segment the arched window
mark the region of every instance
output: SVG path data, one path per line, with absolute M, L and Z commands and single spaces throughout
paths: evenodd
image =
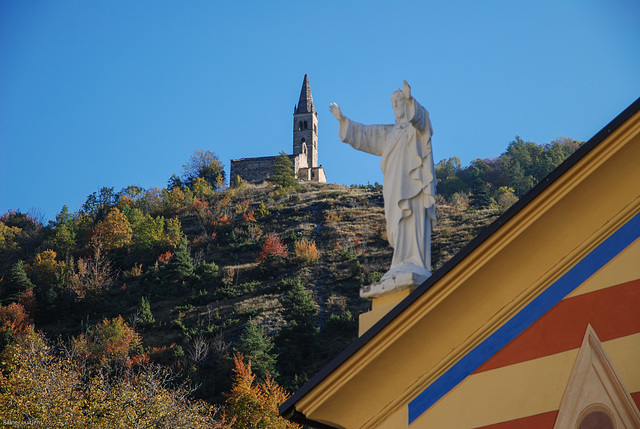
M 304 129 L 308 129 L 308 125 L 307 121 L 304 121 Z
M 300 120 L 298 130 L 302 130 L 302 125 L 303 127 L 302 122 L 302 120 L 301 122 Z
M 317 124 L 314 124 L 314 132 L 317 133 Z
M 307 155 L 307 147 L 306 143 L 303 142 L 302 145 L 302 153 L 305 155 Z
M 614 429 L 614 425 L 611 418 L 605 413 L 601 411 L 595 411 L 586 415 L 579 425 L 579 429 Z

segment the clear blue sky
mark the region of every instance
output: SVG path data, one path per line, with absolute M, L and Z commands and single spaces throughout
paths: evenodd
M 436 161 L 458 155 L 466 166 L 472 159 L 498 156 L 516 136 L 542 144 L 561 136 L 587 141 L 640 95 L 640 4 L 637 0 L 563 1 L 318 1 L 314 2 L 254 1 L 75 1 L 5 0 L 0 3 L 0 214 L 10 209 L 39 210 L 49 220 L 65 205 L 76 211 L 91 193 L 107 185 L 118 190 L 129 185 L 164 187 L 197 148 L 216 152 L 228 171 L 230 159 L 292 153 L 292 113 L 306 72 L 309 76 L 315 105 L 319 113 L 319 155 L 330 182 L 347 184 L 382 181 L 378 159 L 339 142 L 336 123 L 327 106 L 337 101 L 345 114 L 363 123 L 388 123 L 394 121 L 389 95 L 407 79 L 415 97 L 430 111 L 434 129 L 433 146 Z

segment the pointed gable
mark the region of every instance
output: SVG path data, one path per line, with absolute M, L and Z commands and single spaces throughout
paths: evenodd
M 581 346 L 564 395 L 554 429 L 574 428 L 640 428 L 640 412 L 626 388 L 620 376 L 593 328 L 589 324 Z
M 301 91 L 299 101 L 296 107 L 295 113 L 312 113 L 315 111 L 314 108 L 312 94 L 310 88 L 308 75 L 305 74 Z

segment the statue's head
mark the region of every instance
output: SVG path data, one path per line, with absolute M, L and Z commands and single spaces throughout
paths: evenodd
M 395 115 L 396 119 L 396 123 L 406 121 L 406 117 L 405 110 L 406 106 L 404 98 L 402 94 L 402 91 L 398 90 L 398 91 L 393 92 L 391 96 L 391 100 Z

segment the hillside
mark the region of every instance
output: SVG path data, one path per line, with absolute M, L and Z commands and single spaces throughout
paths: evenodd
M 21 264 L 30 281 L 37 306 L 31 306 L 36 326 L 53 338 L 77 336 L 93 324 L 120 315 L 142 335 L 144 351 L 153 360 L 174 366 L 203 386 L 195 394 L 214 402 L 222 400 L 221 393 L 230 387 L 230 355 L 240 350 L 258 360 L 266 359 L 266 371 L 279 374 L 278 380 L 290 390 L 298 387 L 357 337 L 357 315 L 369 309 L 369 302 L 359 298 L 359 287 L 377 280 L 388 267 L 392 252 L 386 240 L 381 188 L 372 186 L 350 187 L 328 184 L 304 184 L 294 188 L 281 188 L 270 184 L 244 185 L 200 195 L 188 195 L 176 188 L 151 195 L 151 190 L 132 198 L 123 193 L 91 210 L 74 216 L 61 213 L 55 224 L 45 227 L 17 212 L 4 215 L 2 297 L 5 305 L 24 292 L 16 281 L 16 266 Z M 497 209 L 475 210 L 438 205 L 439 224 L 433 235 L 433 266 L 436 270 L 497 216 Z M 269 255 L 258 264 L 258 256 L 270 232 L 286 247 L 286 256 Z M 148 302 L 153 321 L 144 317 L 143 298 Z M 305 311 L 296 313 L 292 303 L 299 298 Z M 304 346 L 290 340 L 298 335 L 311 342 Z M 73 235 L 73 240 L 63 241 L 65 230 Z M 309 293 L 294 297 L 301 289 Z

